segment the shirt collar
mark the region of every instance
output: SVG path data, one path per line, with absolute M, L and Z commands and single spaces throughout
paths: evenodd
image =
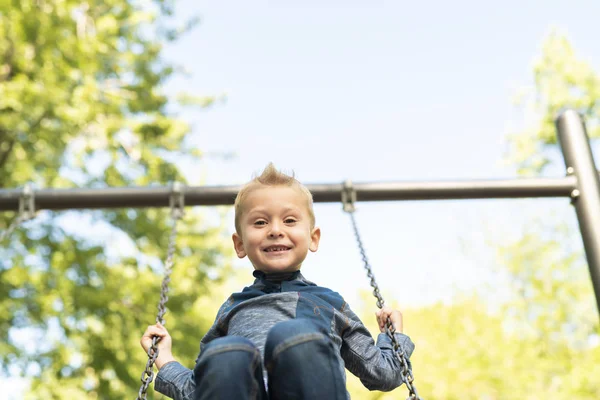
M 297 279 L 302 276 L 299 270 L 291 272 L 284 272 L 270 273 L 268 274 L 262 271 L 257 270 L 253 271 L 253 276 L 259 280 L 269 282 L 275 283 L 279 283 L 283 281 L 289 281 Z

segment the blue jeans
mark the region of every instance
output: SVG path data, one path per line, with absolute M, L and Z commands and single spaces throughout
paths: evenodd
M 310 399 L 345 400 L 347 396 L 343 376 L 335 354 L 336 350 L 327 335 L 320 331 L 318 327 L 308 320 L 297 319 L 278 323 L 268 333 L 265 348 L 265 364 L 268 375 L 268 395 L 264 385 L 262 362 L 260 352 L 249 339 L 236 336 L 227 336 L 212 341 L 204 349 L 194 370 L 194 374 L 196 385 L 195 400 L 243 400 L 247 399 L 266 400 L 306 400 Z

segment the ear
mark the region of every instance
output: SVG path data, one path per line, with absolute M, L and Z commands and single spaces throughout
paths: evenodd
M 246 253 L 244 249 L 243 242 L 241 236 L 237 234 L 239 233 L 235 233 L 232 235 L 233 245 L 234 243 L 234 248 L 238 257 L 243 259 L 246 255 Z
M 320 228 L 316 227 L 312 229 L 311 236 L 311 240 L 309 248 L 310 251 L 315 252 L 318 250 L 321 234 Z

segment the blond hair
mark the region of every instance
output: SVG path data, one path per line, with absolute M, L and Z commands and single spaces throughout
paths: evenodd
M 260 175 L 255 177 L 241 188 L 237 195 L 234 203 L 235 219 L 235 226 L 237 234 L 241 234 L 240 221 L 243 211 L 243 202 L 251 191 L 264 186 L 284 186 L 296 189 L 306 198 L 311 224 L 311 230 L 315 225 L 315 219 L 313 207 L 313 197 L 309 190 L 301 183 L 296 179 L 294 173 L 291 176 L 280 171 L 270 162 Z

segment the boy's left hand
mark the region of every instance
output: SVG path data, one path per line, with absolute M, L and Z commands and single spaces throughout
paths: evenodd
M 391 322 L 395 329 L 397 333 L 403 333 L 403 318 L 401 312 L 397 310 L 392 309 L 385 305 L 382 309 L 376 312 L 376 316 L 380 331 L 383 333 L 386 331 L 386 323 L 388 316 Z

